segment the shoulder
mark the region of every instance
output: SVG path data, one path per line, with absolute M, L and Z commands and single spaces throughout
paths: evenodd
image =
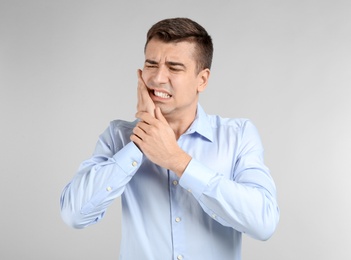
M 99 142 L 105 146 L 109 147 L 110 150 L 114 153 L 115 153 L 123 147 L 130 142 L 130 136 L 133 130 L 133 129 L 137 122 L 137 120 L 133 121 L 117 120 L 113 120 L 105 130 L 99 137 Z
M 251 138 L 255 137 L 256 139 L 259 135 L 258 131 L 251 119 L 245 118 L 226 118 L 216 115 L 209 115 L 208 117 L 212 128 L 215 132 L 224 134 L 229 135 L 236 135 L 238 139 L 244 138 L 244 136 Z
M 253 125 L 253 124 L 250 119 L 244 118 L 230 118 L 222 117 L 218 115 L 207 115 L 210 123 L 212 127 L 217 128 L 226 128 L 239 129 L 244 128 L 248 125 Z
M 130 121 L 119 119 L 115 119 L 110 122 L 110 126 L 114 127 L 125 128 L 134 128 L 134 127 L 136 124 L 138 120 Z
M 111 121 L 109 127 L 111 130 L 118 131 L 128 131 L 132 130 L 135 126 L 137 124 L 138 120 L 130 121 L 123 120 L 117 119 Z
M 137 122 L 137 120 L 133 121 L 119 120 L 112 120 L 109 125 L 102 135 L 100 136 L 104 137 L 109 136 L 113 140 L 123 139 L 121 140 L 129 140 L 129 137 L 133 130 Z

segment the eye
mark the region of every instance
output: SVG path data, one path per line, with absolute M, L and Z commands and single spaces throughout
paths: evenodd
M 154 61 L 150 60 L 147 59 L 146 61 L 145 59 L 144 68 L 151 69 L 156 68 L 158 67 L 158 63 Z
M 181 71 L 182 70 L 176 67 L 170 67 L 169 69 L 172 71 L 179 72 L 177 71 Z
M 150 65 L 145 65 L 144 68 L 148 70 L 157 70 L 158 66 L 156 65 L 152 65 L 148 64 Z

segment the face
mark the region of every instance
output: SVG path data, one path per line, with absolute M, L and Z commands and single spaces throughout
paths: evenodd
M 198 94 L 204 90 L 207 85 L 210 70 L 206 69 L 198 73 L 196 70 L 196 63 L 194 57 L 194 43 L 185 42 L 171 43 L 165 43 L 156 39 L 152 39 L 148 44 L 145 51 L 145 62 L 142 77 L 149 91 L 150 96 L 156 106 L 160 107 L 163 114 L 168 119 L 173 118 L 195 116 L 198 99 Z

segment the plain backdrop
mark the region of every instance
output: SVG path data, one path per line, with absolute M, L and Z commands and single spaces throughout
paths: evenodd
M 189 17 L 203 25 L 213 37 L 215 50 L 210 84 L 199 100 L 208 113 L 231 117 L 249 117 L 258 128 L 265 148 L 265 160 L 277 185 L 281 219 L 276 232 L 270 240 L 263 242 L 244 236 L 243 247 L 243 259 L 297 260 L 310 260 L 351 259 L 351 191 L 350 187 L 351 159 L 351 2 L 336 0 L 292 0 L 192 1 L 80 0 L 0 0 L 0 197 L 0 260 L 29 260 L 118 259 L 121 217 L 119 199 L 112 204 L 102 222 L 82 230 L 75 230 L 66 226 L 60 218 L 59 201 L 61 191 L 74 175 L 80 163 L 91 155 L 98 137 L 113 119 L 133 120 L 136 109 L 136 70 L 144 65 L 143 50 L 146 32 L 156 21 L 171 17 Z

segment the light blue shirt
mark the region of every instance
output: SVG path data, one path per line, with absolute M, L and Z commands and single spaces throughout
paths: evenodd
M 276 199 L 276 190 L 275 185 L 263 160 L 263 148 L 257 130 L 248 119 L 228 119 L 206 114 L 199 104 L 196 117 L 188 130 L 178 140 L 178 145 L 193 158 L 180 179 L 172 172 L 154 164 L 144 156 L 134 143 L 129 140 L 136 122 L 112 121 L 106 131 L 100 136 L 92 157 L 82 163 L 76 175 L 63 191 L 61 198 L 61 211 L 63 220 L 69 225 L 79 229 L 100 221 L 109 205 L 120 195 L 122 200 L 122 239 L 120 249 L 120 260 L 137 260 L 141 259 L 152 260 L 241 260 L 241 237 L 244 232 L 255 239 L 267 240 L 273 233 L 279 220 L 279 211 Z

